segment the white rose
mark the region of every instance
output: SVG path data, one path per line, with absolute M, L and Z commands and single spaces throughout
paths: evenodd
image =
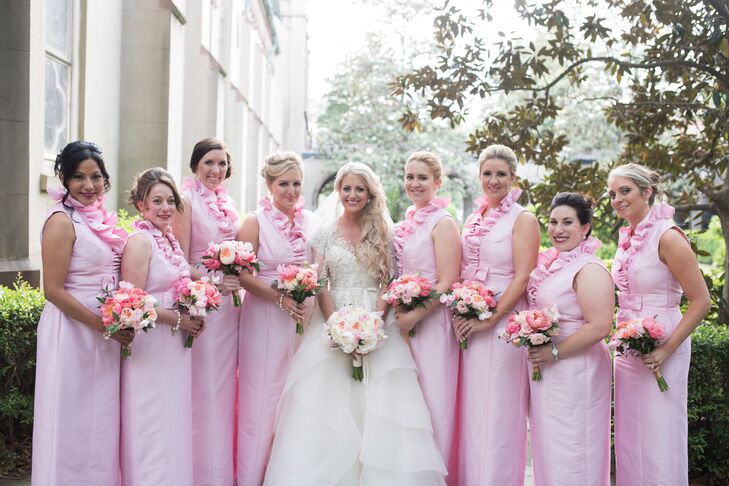
M 541 345 L 547 342 L 549 340 L 548 339 L 544 334 L 540 333 L 536 333 L 529 336 L 529 340 L 532 345 L 536 346 Z

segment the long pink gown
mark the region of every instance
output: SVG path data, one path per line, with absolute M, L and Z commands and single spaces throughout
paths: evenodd
M 234 448 L 236 424 L 236 404 L 240 308 L 234 307 L 231 295 L 224 295 L 220 309 L 205 318 L 206 330 L 195 339 L 192 349 L 192 418 L 193 436 L 193 470 L 195 486 L 227 486 L 233 484 L 235 476 L 235 457 Z M 239 221 L 234 202 L 226 193 L 224 186 L 219 186 L 217 193 L 205 188 L 200 181 L 187 177 L 183 183 L 183 193 L 190 201 L 192 226 L 190 238 L 189 263 L 195 265 L 200 263 L 202 254 L 211 242 L 229 241 L 236 238 Z M 199 264 L 200 271 L 206 270 Z
M 459 392 L 459 455 L 458 478 L 461 486 L 514 486 L 523 484 L 526 460 L 527 435 L 528 373 L 525 352 L 507 345 L 497 337 L 506 324 L 505 318 L 490 329 L 470 335 L 467 349 L 461 353 Z M 485 218 L 481 218 L 479 209 L 466 223 L 463 236 L 463 265 L 462 278 L 483 283 L 494 292 L 503 293 L 514 277 L 513 228 L 517 218 L 525 209 L 515 202 L 522 191 L 515 189 L 503 199 L 499 208 L 491 208 Z M 526 308 L 526 300 L 520 300 L 514 308 L 518 311 Z
M 247 293 L 242 307 L 239 348 L 240 379 L 238 396 L 239 414 L 238 425 L 237 474 L 239 486 L 258 486 L 262 484 L 273 440 L 276 410 L 288 373 L 291 361 L 300 342 L 300 336 L 295 333 L 296 323 L 288 314 L 280 310 L 276 304 Z M 302 265 L 308 259 L 306 235 L 312 215 L 303 209 L 303 198 L 298 202 L 293 228 L 289 224 L 289 218 L 275 207 L 269 197 L 264 197 L 255 213 L 259 228 L 259 243 L 257 255 L 261 263 L 261 271 L 256 276 L 268 285 L 277 279 L 277 266 L 289 264 Z
M 458 381 L 459 347 L 452 328 L 451 312 L 440 303 L 437 309 L 416 325 L 416 335 L 409 340 L 410 348 L 418 369 L 418 378 L 430 415 L 435 439 L 444 461 L 448 464 L 448 484 L 457 485 L 457 452 L 454 446 L 456 418 L 456 397 Z M 418 274 L 433 283 L 437 281 L 435 250 L 431 234 L 438 222 L 444 217 L 449 217 L 444 208 L 447 203 L 445 200 L 434 200 L 427 206 L 416 211 L 414 207 L 408 208 L 406 220 L 396 227 L 394 240 L 399 274 Z
M 670 388 L 665 392 L 660 392 L 652 372 L 634 355 L 616 355 L 614 362 L 616 484 L 620 486 L 642 485 L 647 486 L 685 486 L 688 482 L 688 450 L 687 387 L 691 353 L 691 343 L 688 337 L 661 366 L 661 372 Z M 657 321 L 664 326 L 668 338 L 682 318 L 679 308 L 682 289 L 666 265 L 660 261 L 658 252 L 660 239 L 665 232 L 676 226 L 672 218 L 674 209 L 666 204 L 655 205 L 630 237 L 628 227 L 621 231 L 620 242 L 612 268 L 613 279 L 619 291 L 618 321 L 656 316 Z
M 123 486 L 193 486 L 192 454 L 191 353 L 184 345 L 185 333 L 181 331 L 172 336 L 170 325 L 157 324 L 156 328 L 136 336 L 132 346 L 132 355 L 122 362 L 121 393 L 121 476 Z M 140 234 L 149 240 L 152 250 L 145 290 L 156 298 L 160 309 L 171 309 L 174 302 L 174 286 L 180 277 L 189 275 L 189 266 L 172 233 L 164 235 L 147 221 L 135 223 L 137 229 L 130 237 Z
M 533 472 L 536 486 L 608 486 L 610 482 L 610 437 L 611 359 L 606 344 L 602 340 L 580 354 L 541 364 L 542 381 L 530 381 L 530 427 L 533 458 Z M 603 266 L 602 261 L 593 254 L 600 242 L 591 236 L 570 252 L 557 253 L 554 248 L 542 253 L 536 269 L 531 273 L 528 291 L 530 306 L 534 309 L 545 309 L 557 305 L 560 314 L 558 335 L 552 338 L 553 342 L 559 343 L 578 330 L 585 322 L 573 286 L 575 277 L 585 265 L 593 263 Z
M 104 341 L 102 334 L 75 320 L 69 318 L 51 302 L 47 302 L 38 324 L 32 467 L 32 482 L 34 486 L 62 485 L 94 486 L 119 484 L 119 426 L 120 344 L 113 340 Z M 49 216 L 59 212 L 68 215 L 73 223 L 75 238 L 64 288 L 75 298 L 93 312 L 99 314 L 99 302 L 95 299 L 103 294 L 103 288 L 115 289 L 117 284 L 120 255 L 125 239 L 108 231 L 103 234 L 92 231 L 79 209 L 71 211 L 58 202 L 51 210 Z M 116 219 L 107 221 L 112 229 Z

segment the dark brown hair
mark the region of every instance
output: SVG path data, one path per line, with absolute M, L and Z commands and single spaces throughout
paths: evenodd
M 184 208 L 181 197 L 173 179 L 169 173 L 164 169 L 160 167 L 155 167 L 146 170 L 136 176 L 132 187 L 129 192 L 128 203 L 139 210 L 138 203 L 144 203 L 152 188 L 157 184 L 163 184 L 168 186 L 172 191 L 175 202 L 175 206 L 178 212 L 183 212 Z
M 227 146 L 223 141 L 215 138 L 206 138 L 196 143 L 193 149 L 190 161 L 191 172 L 196 173 L 198 165 L 205 155 L 209 152 L 215 150 L 222 150 L 225 152 L 227 161 L 227 168 L 225 177 L 226 179 L 230 177 L 232 173 L 232 166 L 231 155 Z
M 594 199 L 588 195 L 575 192 L 560 192 L 553 199 L 550 208 L 552 210 L 559 206 L 568 206 L 574 209 L 581 224 L 582 225 L 590 224 L 590 228 L 585 236 L 590 236 L 592 229 L 592 220 L 593 210 L 595 203 Z

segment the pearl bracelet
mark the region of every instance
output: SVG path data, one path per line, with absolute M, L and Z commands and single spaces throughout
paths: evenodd
M 283 311 L 284 310 L 283 303 L 284 294 L 280 292 L 278 295 L 278 299 L 277 303 L 279 308 Z
M 175 310 L 175 311 L 177 315 L 177 321 L 175 325 L 171 328 L 171 334 L 174 336 L 176 332 L 180 329 L 181 325 L 181 314 L 179 310 Z

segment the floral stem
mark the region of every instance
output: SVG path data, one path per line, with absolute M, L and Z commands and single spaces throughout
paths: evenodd
M 121 351 L 121 355 L 123 359 L 127 359 L 132 354 L 131 351 L 131 347 L 126 345 L 123 345 Z
M 465 351 L 468 347 L 468 338 L 465 338 L 459 342 L 460 349 L 463 351 Z
M 662 392 L 668 391 L 669 387 L 666 381 L 660 372 L 658 370 L 654 372 L 654 373 L 659 389 Z
M 539 364 L 534 364 L 532 370 L 532 381 L 541 381 L 542 379 L 541 371 L 540 366 Z
M 297 321 L 296 324 L 296 334 L 298 334 L 300 335 L 304 333 L 303 323 L 299 321 Z
M 240 307 L 241 303 L 240 299 L 240 295 L 238 291 L 233 291 L 232 295 L 234 307 Z
M 187 338 L 184 345 L 185 348 L 191 348 L 193 344 L 194 338 L 192 335 L 193 334 L 188 334 Z
M 412 328 L 412 329 L 408 331 L 408 335 L 411 339 L 412 338 L 414 337 L 416 333 L 415 328 Z

